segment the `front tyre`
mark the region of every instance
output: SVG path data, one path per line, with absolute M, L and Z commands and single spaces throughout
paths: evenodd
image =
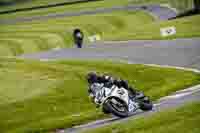
M 103 105 L 102 107 L 102 111 L 106 114 L 107 114 L 111 113 L 108 107 L 109 106 Z
M 103 109 L 105 109 L 104 111 L 111 113 L 119 117 L 127 117 L 129 113 L 128 110 L 128 108 L 124 102 L 124 101 L 121 100 L 121 99 L 114 97 L 112 97 L 108 99 L 103 103 Z

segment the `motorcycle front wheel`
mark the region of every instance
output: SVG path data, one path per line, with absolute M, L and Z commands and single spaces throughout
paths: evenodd
M 103 103 L 103 111 L 106 111 L 108 114 L 108 112 L 113 114 L 119 117 L 127 117 L 129 113 L 128 110 L 128 108 L 124 101 L 123 101 L 120 99 L 116 97 L 112 97 L 108 99 Z

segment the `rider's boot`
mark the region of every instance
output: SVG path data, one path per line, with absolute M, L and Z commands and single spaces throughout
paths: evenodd
M 136 97 L 136 91 L 132 88 L 130 87 L 128 88 L 129 96 L 132 100 L 133 99 Z
M 136 99 L 144 99 L 145 97 L 144 93 L 139 91 L 137 92 L 136 93 Z
M 128 91 L 129 89 L 129 97 L 132 99 L 142 99 L 146 96 L 141 92 L 136 90 L 130 87 L 129 87 Z

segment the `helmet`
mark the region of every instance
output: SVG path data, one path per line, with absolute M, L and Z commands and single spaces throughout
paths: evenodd
M 108 75 L 104 75 L 102 76 L 103 78 L 103 82 L 108 82 L 112 80 L 112 77 Z
M 91 84 L 97 82 L 97 76 L 96 72 L 90 72 L 87 74 L 87 78 L 86 76 L 88 83 L 90 83 Z

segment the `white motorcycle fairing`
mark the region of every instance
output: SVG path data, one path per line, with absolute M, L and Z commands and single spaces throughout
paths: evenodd
M 104 99 L 107 99 L 111 97 L 116 97 L 124 101 L 126 104 L 128 108 L 129 113 L 130 112 L 133 112 L 139 108 L 137 107 L 139 107 L 137 103 L 133 101 L 129 98 L 128 90 L 127 90 L 124 88 L 123 87 L 119 88 L 117 86 L 113 86 L 111 89 L 111 91 L 109 95 L 106 95 L 108 96 Z
M 94 90 L 95 88 L 95 98 L 94 100 L 96 104 L 102 104 L 108 99 L 112 97 L 115 97 L 123 101 L 124 101 L 124 102 L 128 108 L 128 110 L 129 112 L 133 112 L 138 109 L 138 104 L 129 98 L 128 90 L 127 90 L 124 88 L 123 87 L 119 88 L 118 87 L 114 85 L 110 88 L 104 87 L 104 85 L 102 84 L 95 84 L 91 87 L 93 87 Z

